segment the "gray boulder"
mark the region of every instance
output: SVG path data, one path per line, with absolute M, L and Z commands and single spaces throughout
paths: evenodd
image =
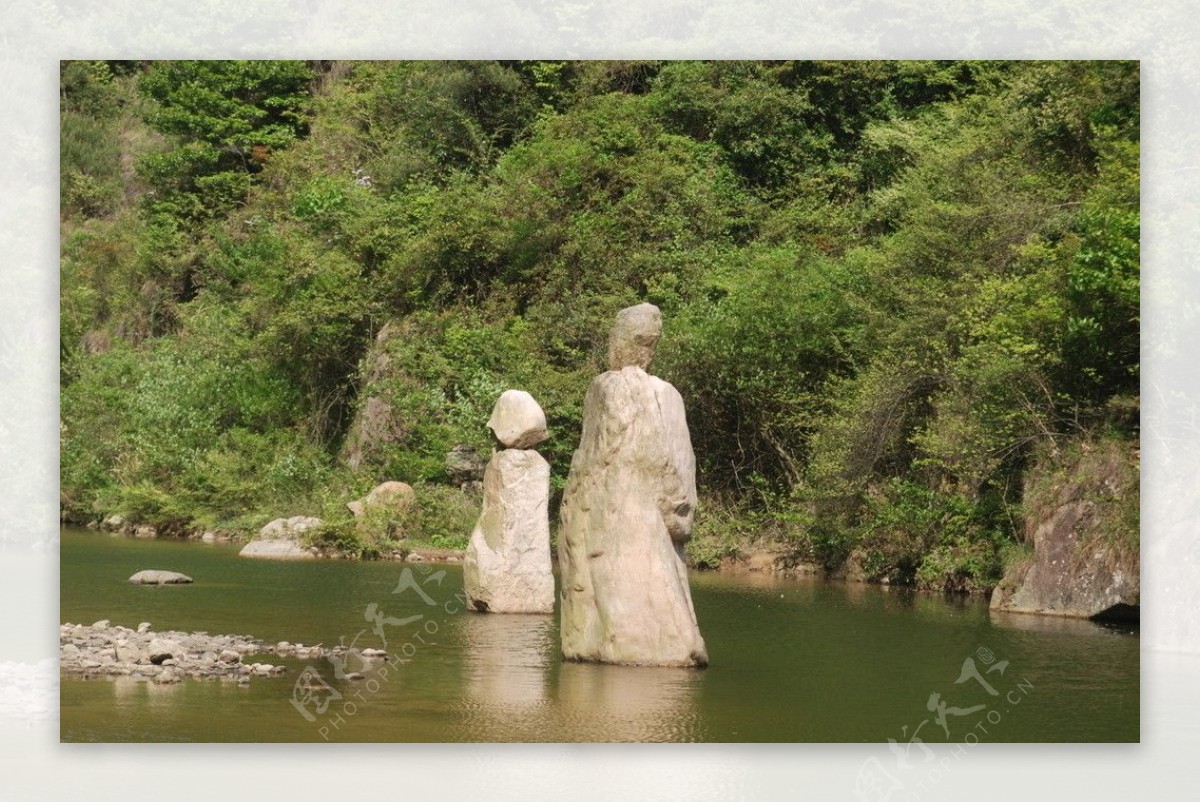
M 101 529 L 109 531 L 121 531 L 126 527 L 127 521 L 124 516 L 117 514 L 112 514 L 104 519 L 101 524 Z
M 486 466 L 474 447 L 466 444 L 460 444 L 455 446 L 446 454 L 445 467 L 449 476 L 454 483 L 460 485 L 478 482 L 482 480 Z
M 189 576 L 177 572 L 162 570 L 142 570 L 130 577 L 129 582 L 135 584 L 151 585 L 184 584 L 192 583 L 193 579 Z
M 314 559 L 318 557 L 317 552 L 314 548 L 301 546 L 300 535 L 306 530 L 323 525 L 322 520 L 315 517 L 295 516 L 290 518 L 281 518 L 271 521 L 261 529 L 259 535 L 251 541 L 239 552 L 239 556 L 270 559 Z
M 146 649 L 146 657 L 152 664 L 162 664 L 169 659 L 186 657 L 186 651 L 175 639 L 153 638 Z

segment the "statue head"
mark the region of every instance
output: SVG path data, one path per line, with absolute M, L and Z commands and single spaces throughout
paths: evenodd
M 619 370 L 628 366 L 636 366 L 646 370 L 655 356 L 656 345 L 662 334 L 662 318 L 660 310 L 654 304 L 644 303 L 620 311 L 610 332 L 608 343 L 608 361 L 610 370 Z
M 505 448 L 528 449 L 548 438 L 546 417 L 541 407 L 529 393 L 522 390 L 510 389 L 501 394 L 494 407 L 491 416 L 486 425 L 493 433 L 496 438 Z

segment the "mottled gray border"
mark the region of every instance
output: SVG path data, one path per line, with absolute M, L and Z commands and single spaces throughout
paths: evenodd
M 1118 0 L 1021 1 L 893 0 L 755 0 L 620 2 L 314 0 L 110 2 L 9 0 L 0 17 L 0 188 L 0 538 L 0 606 L 8 613 L 0 657 L 28 663 L 27 686 L 54 686 L 37 661 L 52 656 L 57 613 L 56 499 L 57 319 L 57 62 L 59 58 L 276 56 L 367 57 L 836 57 L 1141 58 L 1144 96 L 1143 551 L 1144 581 L 1143 746 L 990 746 L 954 762 L 925 794 L 930 798 L 1134 798 L 1186 796 L 1198 736 L 1200 641 L 1196 524 L 1200 422 L 1197 413 L 1197 273 L 1200 57 L 1197 15 L 1185 0 L 1141 4 Z M 853 798 L 857 771 L 878 746 L 512 746 L 140 747 L 59 746 L 54 725 L 2 713 L 41 709 L 13 704 L 0 710 L 0 749 L 6 768 L 0 795 L 16 797 L 165 798 L 552 798 Z

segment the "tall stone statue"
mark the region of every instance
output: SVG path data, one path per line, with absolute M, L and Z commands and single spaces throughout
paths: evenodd
M 500 444 L 484 471 L 482 513 L 472 533 L 464 559 L 464 585 L 470 608 L 482 612 L 507 613 L 553 613 L 554 583 L 551 565 L 548 510 L 550 468 L 545 459 L 531 447 L 547 438 L 545 414 L 531 395 L 521 390 L 508 390 L 501 395 L 487 424 Z
M 609 370 L 594 379 L 586 395 L 581 443 L 574 456 L 562 503 L 559 554 L 562 574 L 561 629 L 563 655 L 566 659 L 635 665 L 704 666 L 708 660 L 692 604 L 682 547 L 690 537 L 696 499 L 695 464 L 682 398 L 672 385 L 646 373 L 661 334 L 661 311 L 649 303 L 621 310 L 609 336 Z

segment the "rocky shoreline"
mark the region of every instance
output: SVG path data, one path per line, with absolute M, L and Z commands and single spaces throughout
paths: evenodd
M 246 656 L 274 655 L 302 660 L 340 658 L 352 649 L 340 646 L 330 648 L 285 642 L 270 644 L 246 635 L 211 635 L 206 632 L 152 631 L 150 623 L 143 622 L 133 629 L 102 620 L 89 625 L 66 623 L 60 626 L 60 673 L 85 679 L 122 677 L 161 684 L 176 683 L 188 678 L 229 681 L 248 686 L 253 678 L 278 677 L 287 673 L 289 667 L 279 664 L 243 661 Z M 385 651 L 369 649 L 355 649 L 355 656 L 369 660 L 388 660 Z M 356 679 L 353 672 L 347 678 Z

